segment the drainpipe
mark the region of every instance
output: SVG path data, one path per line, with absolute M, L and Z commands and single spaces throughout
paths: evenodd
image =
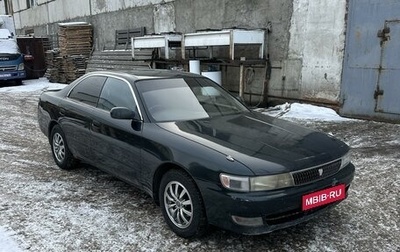
M 90 16 L 91 19 L 92 16 L 92 0 L 89 0 Z
M 50 19 L 49 8 L 49 4 L 46 4 L 47 13 L 47 17 L 46 32 L 47 36 L 51 35 L 50 34 L 49 27 Z
M 13 15 L 9 13 L 8 4 L 8 0 L 5 0 L 4 2 L 5 14 L 8 15 Z
M 93 37 L 92 54 L 94 50 L 99 50 L 100 46 L 99 44 L 99 40 L 98 37 L 95 37 L 95 34 L 97 34 L 97 31 L 94 30 L 96 30 L 94 26 L 93 29 Z M 89 17 L 90 23 L 94 23 L 91 21 L 93 21 L 92 16 L 93 18 L 93 13 L 92 9 L 93 3 L 92 5 L 92 0 L 88 0 L 89 2 L 89 15 L 90 15 Z
M 239 92 L 239 97 L 244 100 L 244 67 L 243 63 L 246 59 L 245 57 L 241 57 L 240 60 L 240 75 Z

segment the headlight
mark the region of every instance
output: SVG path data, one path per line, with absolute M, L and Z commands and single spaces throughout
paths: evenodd
M 250 191 L 250 182 L 249 177 L 244 177 L 234 176 L 226 174 L 220 174 L 220 180 L 222 184 L 225 188 L 230 189 L 236 191 L 242 191 L 246 192 Z
M 341 161 L 341 165 L 340 169 L 341 169 L 347 166 L 351 161 L 351 151 L 350 151 L 344 155 L 341 159 L 342 159 Z
M 286 173 L 282 174 L 266 176 L 254 177 L 250 178 L 250 187 L 252 191 L 259 191 L 272 190 L 287 187 L 294 186 L 294 181 L 292 175 L 289 173 Z
M 264 191 L 277 189 L 287 187 L 294 186 L 294 181 L 292 175 L 289 173 L 283 173 L 285 174 L 272 175 L 268 176 L 248 177 L 234 176 L 226 174 L 220 174 L 220 180 L 222 184 L 225 188 L 237 191 L 247 192 L 252 191 Z
M 20 63 L 18 66 L 18 70 L 20 71 L 24 70 L 24 63 Z

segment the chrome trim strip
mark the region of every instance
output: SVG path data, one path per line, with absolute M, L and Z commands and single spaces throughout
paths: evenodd
M 292 175 L 298 173 L 303 172 L 314 169 L 320 167 L 328 165 L 336 162 L 343 159 L 343 157 L 336 159 L 332 161 L 322 164 L 308 168 L 307 168 L 297 171 L 290 172 Z
M 88 77 L 97 76 L 109 78 L 113 78 L 118 79 L 127 83 L 130 89 L 134 99 L 137 109 L 139 113 L 140 119 L 142 121 L 144 121 L 142 111 L 141 113 L 141 109 L 139 106 L 138 101 L 135 94 L 133 89 L 132 84 L 125 79 L 118 76 L 102 73 L 90 73 L 81 78 L 76 80 L 76 83 L 74 83 L 72 88 L 69 91 L 65 97 L 69 99 L 70 94 L 75 87 L 76 86 L 84 80 L 88 78 Z

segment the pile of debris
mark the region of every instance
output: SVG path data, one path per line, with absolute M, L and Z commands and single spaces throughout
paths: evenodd
M 59 23 L 59 32 L 58 36 L 59 42 L 59 49 L 50 50 L 46 52 L 46 61 L 47 67 L 46 76 L 50 82 L 66 83 L 70 83 L 84 74 L 86 70 L 86 66 L 92 49 L 92 27 L 90 24 L 83 22 L 75 22 L 71 23 Z

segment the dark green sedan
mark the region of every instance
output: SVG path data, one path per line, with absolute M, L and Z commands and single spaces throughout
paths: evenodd
M 98 72 L 88 73 L 63 89 L 56 91 L 46 91 L 41 94 L 38 106 L 38 119 L 41 130 L 48 137 L 55 163 L 63 169 L 71 169 L 80 161 L 93 165 L 147 192 L 161 208 L 167 225 L 179 236 L 188 238 L 203 235 L 209 225 L 244 234 L 262 234 L 304 222 L 345 199 L 356 170 L 350 160 L 350 148 L 344 143 L 328 135 L 252 111 L 221 87 L 205 77 L 189 73 L 163 70 L 144 70 L 127 72 Z

